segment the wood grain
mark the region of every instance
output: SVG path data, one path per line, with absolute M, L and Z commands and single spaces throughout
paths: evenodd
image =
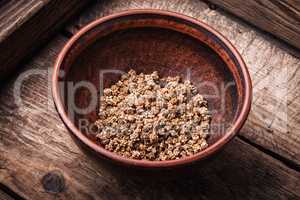
M 170 2 L 166 0 L 161 0 L 157 1 L 151 0 L 136 1 L 130 0 L 113 0 L 111 1 L 99 2 L 92 8 L 88 10 L 73 24 L 67 28 L 72 33 L 76 33 L 78 29 L 94 19 L 120 11 L 129 9 L 140 8 L 148 8 L 161 9 L 178 12 L 195 18 L 203 21 L 210 25 L 223 34 L 233 43 L 242 55 L 249 69 L 253 83 L 254 89 L 254 94 L 252 108 L 249 118 L 240 135 L 245 138 L 267 150 L 270 151 L 287 160 L 287 163 L 291 163 L 295 164 L 296 168 L 300 169 L 300 103 L 299 99 L 300 95 L 300 53 L 288 48 L 284 44 L 244 23 L 238 19 L 228 15 L 222 11 L 210 9 L 204 2 L 190 0 L 183 2 L 179 0 Z
M 165 182 L 158 181 L 148 182 L 140 182 L 134 181 L 123 172 L 123 177 L 116 176 L 99 160 L 83 152 L 74 142 L 59 118 L 53 104 L 51 95 L 48 69 L 51 69 L 58 52 L 68 39 L 60 35 L 46 47 L 9 82 L 2 86 L 0 93 L 0 182 L 27 199 L 141 199 L 252 199 L 259 200 L 290 199 L 295 200 L 300 198 L 300 172 L 287 167 L 284 163 L 262 152 L 238 138 L 234 139 L 217 158 L 199 171 L 199 175 L 189 179 L 184 179 Z M 255 86 L 255 94 L 252 112 L 246 126 L 241 134 L 252 141 L 285 157 L 299 163 L 299 89 L 299 60 L 285 51 L 281 44 L 256 31 L 239 21 L 225 15 L 221 12 L 211 10 L 203 3 L 196 1 L 163 1 L 120 1 L 113 0 L 99 3 L 76 22 L 74 26 L 68 28 L 74 32 L 81 26 L 94 18 L 124 9 L 146 7 L 151 7 L 171 10 L 187 14 L 203 20 L 219 30 L 232 41 L 243 55 L 249 67 Z M 25 79 L 21 87 L 22 106 L 13 95 L 13 90 L 20 82 L 20 78 L 31 72 L 38 73 Z M 282 86 L 287 93 L 286 99 L 275 92 Z M 275 106 L 278 100 L 281 106 Z M 270 127 L 270 120 L 273 121 Z
M 257 200 L 300 199 L 300 173 L 286 166 L 277 160 L 237 138 L 232 141 L 215 159 L 199 170 L 198 175 L 192 178 L 175 180 L 166 182 L 153 180 L 149 182 L 134 181 L 126 173 L 121 171 L 122 176 L 117 175 L 95 157 L 87 154 L 75 144 L 63 123 L 60 119 L 53 105 L 50 89 L 51 68 L 59 51 L 66 41 L 65 37 L 58 37 L 52 42 L 31 62 L 26 65 L 23 71 L 3 87 L 0 93 L 0 182 L 27 199 L 99 199 L 103 200 L 116 199 L 150 199 L 217 199 L 253 199 Z M 21 103 L 14 96 L 13 88 L 21 86 Z M 21 81 L 22 77 L 26 80 Z
M 250 0 L 246 1 L 242 0 L 206 0 L 212 3 L 217 5 L 242 18 L 254 25 L 282 39 L 297 48 L 300 48 L 300 1 L 296 0 Z
M 86 5 L 90 1 L 72 0 L 5 0 L 0 2 L 0 64 L 1 62 L 0 71 L 0 80 L 8 76 L 16 67 L 19 62 L 34 51 L 38 47 L 43 43 L 66 21 Z

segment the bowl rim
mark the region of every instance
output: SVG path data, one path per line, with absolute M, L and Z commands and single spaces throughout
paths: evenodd
M 52 77 L 52 93 L 54 102 L 57 110 L 63 122 L 74 135 L 87 146 L 104 157 L 128 166 L 135 166 L 145 168 L 160 168 L 180 166 L 204 159 L 217 152 L 235 136 L 244 124 L 250 111 L 252 96 L 252 85 L 249 73 L 245 63 L 240 54 L 230 41 L 223 36 L 222 34 L 205 23 L 194 18 L 181 14 L 165 10 L 147 9 L 131 9 L 109 15 L 95 20 L 91 22 L 78 31 L 64 46 L 60 52 L 56 60 Z M 78 39 L 90 30 L 104 22 L 117 18 L 132 15 L 139 15 L 148 14 L 154 14 L 160 16 L 169 16 L 181 19 L 202 27 L 216 36 L 225 44 L 237 60 L 240 66 L 243 77 L 244 75 L 245 91 L 245 95 L 240 113 L 229 130 L 216 142 L 205 149 L 191 156 L 184 157 L 177 160 L 158 161 L 138 160 L 124 157 L 107 150 L 89 139 L 80 131 L 70 119 L 66 113 L 60 95 L 60 90 L 58 82 L 59 78 L 59 71 L 62 63 L 69 50 Z

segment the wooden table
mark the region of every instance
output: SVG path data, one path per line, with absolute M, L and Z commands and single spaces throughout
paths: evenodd
M 286 199 L 293 200 L 300 199 L 300 63 L 300 53 L 296 50 L 219 9 L 212 9 L 202 2 L 193 0 L 182 1 L 152 0 L 113 0 L 97 2 L 89 8 L 57 35 L 42 49 L 38 52 L 27 62 L 18 68 L 22 69 L 10 80 L 1 84 L 0 101 L 0 199 L 90 199 L 185 199 L 256 199 L 269 200 Z M 237 48 L 241 53 L 249 68 L 254 87 L 254 95 L 251 113 L 247 122 L 237 137 L 205 168 L 199 171 L 199 176 L 189 179 L 183 179 L 165 182 L 160 181 L 150 182 L 139 182 L 132 180 L 128 177 L 119 178 L 110 173 L 98 159 L 87 154 L 75 144 L 59 117 L 53 105 L 50 84 L 51 69 L 58 53 L 67 40 L 81 27 L 92 20 L 113 13 L 130 8 L 153 8 L 174 11 L 194 17 L 207 23 L 225 35 Z M 22 102 L 15 101 L 13 90 L 19 87 L 18 83 L 22 78 L 26 79 L 21 86 Z M 37 74 L 26 77 L 29 71 Z

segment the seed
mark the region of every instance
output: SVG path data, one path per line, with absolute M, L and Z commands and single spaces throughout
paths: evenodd
M 135 159 L 160 160 L 172 160 L 192 155 L 208 147 L 207 139 L 209 132 L 209 126 L 211 118 L 207 107 L 207 103 L 201 95 L 197 93 L 197 88 L 188 81 L 182 82 L 179 76 L 163 78 L 159 77 L 158 72 L 154 72 L 150 74 L 137 74 L 133 69 L 127 73 L 122 75 L 120 80 L 109 88 L 104 88 L 103 95 L 100 99 L 99 119 L 94 123 L 98 128 L 98 132 L 96 138 L 103 147 L 108 150 L 123 156 Z

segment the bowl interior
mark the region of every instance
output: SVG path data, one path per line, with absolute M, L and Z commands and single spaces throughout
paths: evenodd
M 231 52 L 219 38 L 206 29 L 184 20 L 168 16 L 159 16 L 152 14 L 141 15 L 124 16 L 105 21 L 88 30 L 77 39 L 67 53 L 61 66 L 61 70 L 64 70 L 64 75 L 59 79 L 62 83 L 60 88 L 66 112 L 78 128 L 92 140 L 94 139 L 93 134 L 86 134 L 94 131 L 94 126 L 88 126 L 84 128 L 88 123 L 92 124 L 97 118 L 99 104 L 97 99 L 100 97 L 102 88 L 108 87 L 119 79 L 122 73 L 127 72 L 132 68 L 139 73 L 150 73 L 157 70 L 162 77 L 179 75 L 183 79 L 189 79 L 198 89 L 199 93 L 205 97 L 209 104 L 209 108 L 212 113 L 211 132 L 208 142 L 211 145 L 223 137 L 239 115 L 244 96 L 244 87 L 243 77 L 236 59 Z

